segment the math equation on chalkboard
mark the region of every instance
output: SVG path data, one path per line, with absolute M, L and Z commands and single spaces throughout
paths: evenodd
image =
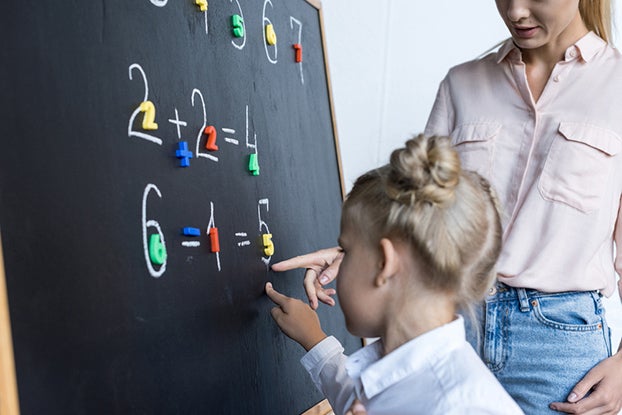
M 142 83 L 142 96 L 137 97 L 131 111 L 128 115 L 127 136 L 131 139 L 164 148 L 166 143 L 175 143 L 175 150 L 163 156 L 176 159 L 176 169 L 191 169 L 198 164 L 209 163 L 218 166 L 222 152 L 235 153 L 243 162 L 244 168 L 236 173 L 251 176 L 271 173 L 261 168 L 260 144 L 261 140 L 249 121 L 251 108 L 247 102 L 238 107 L 244 118 L 244 125 L 231 125 L 220 123 L 208 114 L 206 103 L 207 96 L 197 86 L 188 91 L 187 99 L 192 109 L 191 113 L 182 114 L 176 105 L 167 115 L 152 96 L 155 89 L 159 97 L 166 93 L 166 85 L 151 85 L 148 73 L 139 62 L 132 62 L 128 68 L 128 81 Z M 252 46 L 247 40 L 254 37 L 263 47 L 265 59 L 273 66 L 285 61 L 297 75 L 300 87 L 304 87 L 303 35 L 304 31 L 302 20 L 290 15 L 287 22 L 278 27 L 286 27 L 285 33 L 278 33 L 269 14 L 274 7 L 272 0 L 267 0 L 253 4 L 253 10 L 244 10 L 238 0 L 219 1 L 219 8 L 225 5 L 230 8 L 225 26 L 229 41 L 227 47 L 230 53 L 236 53 Z M 183 249 L 197 250 L 204 255 L 212 255 L 215 259 L 215 270 L 221 271 L 221 249 L 246 249 L 254 244 L 260 244 L 258 258 L 268 267 L 276 248 L 269 224 L 270 199 L 262 196 L 250 207 L 257 222 L 253 229 L 224 229 L 218 226 L 219 206 L 210 200 L 203 223 L 179 223 L 179 233 L 184 239 L 179 243 Z M 169 239 L 157 219 L 149 214 L 149 207 L 168 196 L 161 191 L 157 183 L 150 182 L 145 184 L 140 205 L 141 215 L 142 246 L 146 268 L 152 277 L 160 277 L 166 272 L 170 247 L 167 243 Z M 144 0 L 159 8 L 174 7 L 191 7 L 194 11 L 202 14 L 205 34 L 210 34 L 210 3 L 206 0 L 193 0 L 192 4 L 169 4 L 169 0 Z M 244 12 L 261 14 L 261 27 L 248 28 Z M 173 127 L 175 134 L 166 136 L 159 134 L 163 122 Z M 285 57 L 279 57 L 279 44 L 288 51 Z M 233 243 L 220 243 L 223 236 L 229 241 L 233 239 Z

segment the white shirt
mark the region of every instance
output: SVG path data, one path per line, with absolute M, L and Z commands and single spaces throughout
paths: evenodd
M 620 209 L 622 192 L 622 54 L 591 32 L 566 49 L 564 58 L 556 64 L 538 102 L 534 100 L 529 88 L 521 52 L 510 39 L 497 52 L 452 68 L 442 82 L 425 130 L 426 134 L 449 135 L 459 153 L 464 168 L 477 171 L 490 181 L 498 194 L 503 211 L 504 245 L 497 266 L 500 281 L 512 286 L 536 289 L 547 292 L 599 290 L 608 297 L 615 289 L 615 270 L 622 273 L 622 213 Z M 613 254 L 614 239 L 617 246 L 617 257 Z
M 356 396 L 365 405 L 369 415 L 375 415 L 494 414 L 512 415 L 524 414 L 480 359 L 465 338 L 464 321 L 459 315 L 454 321 L 417 337 L 383 357 L 382 344 L 378 341 L 357 351 L 349 357 L 344 356 L 341 344 L 332 336 L 325 339 L 308 352 L 301 360 L 319 390 L 324 393 L 337 415 L 346 413 Z

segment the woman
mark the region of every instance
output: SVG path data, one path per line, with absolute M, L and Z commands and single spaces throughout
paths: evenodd
M 498 51 L 451 69 L 441 84 L 425 133 L 451 136 L 465 169 L 475 170 L 490 180 L 500 197 L 505 244 L 497 265 L 499 281 L 487 297 L 480 332 L 480 351 L 484 361 L 527 414 L 561 413 L 617 414 L 622 407 L 622 351 L 613 352 L 600 295 L 611 295 L 615 287 L 615 271 L 622 272 L 622 213 L 620 209 L 622 187 L 622 55 L 609 45 L 611 7 L 610 0 L 496 0 L 497 9 L 512 35 Z M 299 266 L 310 268 L 304 281 L 313 307 L 319 300 L 331 304 L 333 291 L 320 288 L 334 277 L 340 261 L 337 250 L 326 250 L 272 266 L 277 271 Z M 611 246 L 617 246 L 615 258 Z

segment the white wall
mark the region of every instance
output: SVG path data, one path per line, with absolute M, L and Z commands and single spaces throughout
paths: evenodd
M 434 100 L 438 84 L 451 66 L 476 57 L 509 35 L 499 16 L 493 0 L 436 0 L 432 1 L 414 0 L 322 0 L 327 47 L 338 133 L 341 149 L 345 181 L 348 188 L 361 173 L 387 162 L 390 152 L 411 136 L 422 131 Z M 622 305 L 617 294 L 606 302 L 609 322 L 613 329 L 615 350 L 622 334 Z M 622 28 L 622 13 L 617 13 L 616 26 Z

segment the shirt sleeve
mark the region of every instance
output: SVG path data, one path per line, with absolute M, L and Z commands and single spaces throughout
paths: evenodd
M 428 119 L 424 132 L 427 135 L 438 135 L 447 136 L 454 130 L 454 112 L 449 93 L 448 78 L 446 77 L 440 84 L 433 107 Z
M 619 206 L 618 210 L 618 214 L 615 227 L 614 236 L 614 240 L 616 248 L 615 269 L 618 275 L 618 284 L 619 294 L 622 301 L 622 197 L 621 197 Z
M 311 349 L 301 360 L 302 364 L 308 372 L 317 388 L 321 391 L 328 400 L 332 407 L 335 414 L 339 415 L 344 413 L 348 410 L 354 399 L 355 386 L 353 381 L 347 374 L 345 368 L 345 364 L 347 357 L 344 353 L 344 349 L 337 339 L 330 335 Z

